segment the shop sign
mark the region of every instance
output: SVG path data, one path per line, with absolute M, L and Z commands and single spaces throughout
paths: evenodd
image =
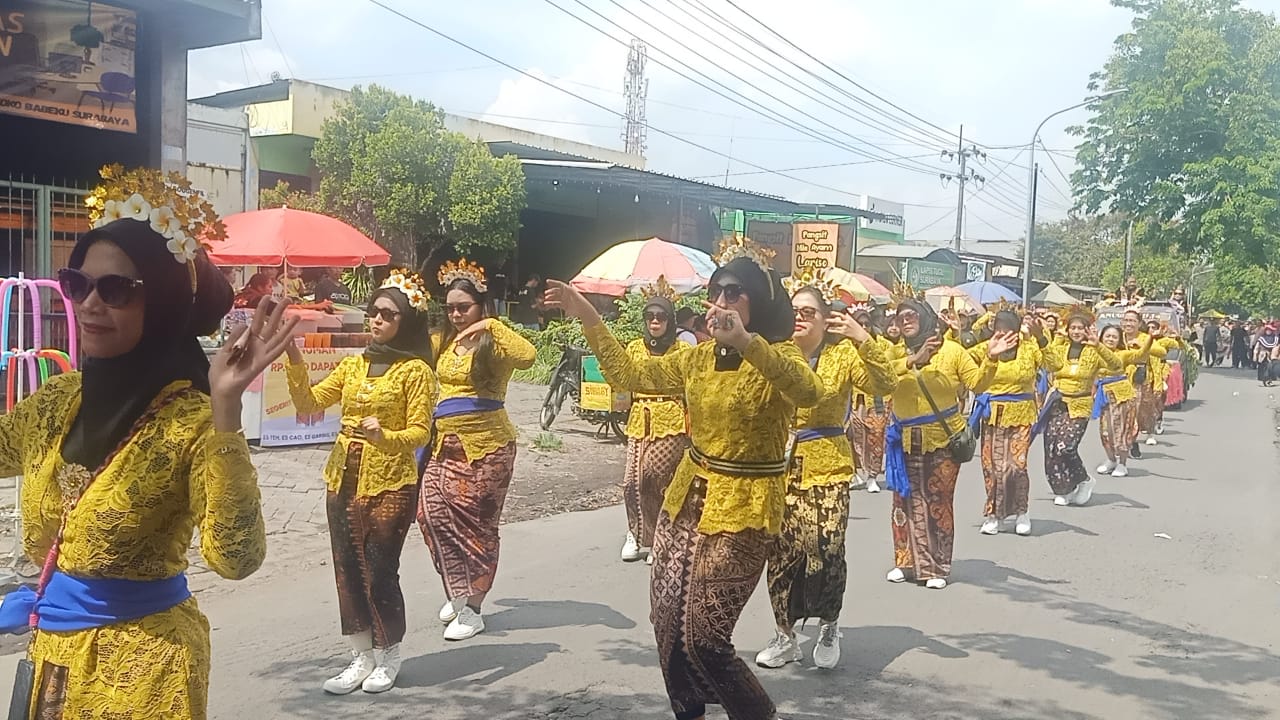
M 338 404 L 310 415 L 297 412 L 289 393 L 285 361 L 282 357 L 270 365 L 264 374 L 260 442 L 263 447 L 276 447 L 331 443 L 336 440 L 340 429 L 341 409 Z M 299 348 L 307 368 L 310 382 L 314 384 L 326 378 L 344 358 L 362 353 L 364 348 Z

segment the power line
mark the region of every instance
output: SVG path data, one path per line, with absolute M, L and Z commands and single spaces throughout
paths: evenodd
M 976 213 L 969 209 L 967 212 L 969 217 L 976 219 L 988 227 L 1003 235 L 1008 235 L 1007 231 L 1000 228 Z
M 951 209 L 932 222 L 917 230 L 912 231 L 912 234 L 918 235 L 923 233 L 943 221 L 947 219 L 956 213 L 956 209 L 952 208 Z
M 280 53 L 281 57 L 286 69 L 289 73 L 290 77 L 297 77 L 289 61 L 287 54 L 275 33 L 265 13 L 263 13 L 262 18 L 263 24 L 275 45 Z
M 338 76 L 310 78 L 311 82 L 326 82 L 352 80 L 409 77 L 481 70 L 498 68 L 503 66 L 495 64 L 485 64 L 487 65 L 442 69 L 397 73 L 377 73 L 361 75 Z
M 875 160 L 860 160 L 848 162 L 785 168 L 779 170 L 787 172 L 839 168 L 868 164 L 878 162 Z M 765 174 L 765 171 L 745 171 L 739 172 L 728 173 L 728 176 L 741 176 Z M 713 178 L 726 176 L 724 173 L 715 173 L 717 174 L 692 176 L 690 179 L 696 180 Z M 922 156 L 909 156 L 912 157 L 931 157 L 934 155 L 930 154 Z M 909 159 L 906 155 L 900 159 Z
M 383 0 L 366 0 L 370 3 L 445 40 L 498 64 L 510 70 L 580 101 L 621 118 L 622 114 L 590 99 L 561 87 L 546 79 L 517 67 L 471 45 L 449 35 L 386 4 Z M 790 175 L 783 171 L 773 170 L 746 160 L 738 159 L 743 164 L 799 183 L 841 194 L 860 197 L 859 194 L 809 181 Z M 657 127 L 649 124 L 649 129 L 679 142 L 711 154 L 730 159 L 728 154 L 718 151 Z
M 1065 182 L 1068 188 L 1072 187 L 1072 183 L 1068 176 L 1063 171 L 1052 154 L 1048 150 L 1041 141 L 1040 143 L 1042 148 L 1045 149 L 1047 155 L 1050 160 L 1051 164 Z M 1062 193 L 1069 203 L 1074 201 L 1072 197 L 1067 193 Z

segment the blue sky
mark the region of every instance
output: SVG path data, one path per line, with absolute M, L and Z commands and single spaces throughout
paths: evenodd
M 957 189 L 936 177 L 956 166 L 939 158 L 944 146 L 954 150 L 956 131 L 984 145 L 988 158 L 974 167 L 990 181 L 966 202 L 965 247 L 1007 254 L 1023 232 L 1027 177 L 1025 149 L 1031 133 L 1045 115 L 1084 99 L 1089 75 L 1104 64 L 1116 36 L 1128 28 L 1132 16 L 1102 0 L 789 0 L 475 0 L 465 3 L 380 0 L 405 14 L 609 110 L 593 106 L 457 46 L 365 0 L 264 0 L 264 40 L 191 53 L 189 94 L 193 97 L 266 81 L 272 73 L 342 87 L 375 82 L 430 101 L 447 111 L 613 148 L 621 148 L 622 85 L 627 53 L 625 42 L 636 36 L 650 45 L 648 118 L 650 125 L 709 149 L 705 151 L 651 130 L 648 138 L 648 169 L 723 182 L 727 170 L 729 185 L 813 202 L 852 203 L 858 193 L 905 203 L 908 239 L 945 244 L 954 234 Z M 1065 216 L 1073 140 L 1064 129 L 1088 116 L 1080 109 L 1049 122 L 1036 156 L 1042 167 L 1040 218 Z M 784 37 L 866 89 L 859 89 L 785 44 Z M 1280 0 L 1251 0 L 1245 5 L 1268 12 L 1280 12 Z M 672 67 L 740 101 L 740 105 L 679 76 Z M 609 33 L 610 38 L 555 8 L 553 3 Z M 868 94 L 869 90 L 923 120 L 912 118 Z M 835 165 L 771 175 L 752 166 L 775 170 Z M 867 157 L 895 157 L 911 171 Z M 884 111 L 879 114 L 853 102 L 850 94 Z M 722 18 L 714 35 L 708 10 Z M 807 74 L 777 56 L 792 59 L 816 75 Z M 810 132 L 776 122 L 779 115 Z M 777 32 L 776 36 L 733 6 Z M 748 37 L 778 51 L 775 56 Z

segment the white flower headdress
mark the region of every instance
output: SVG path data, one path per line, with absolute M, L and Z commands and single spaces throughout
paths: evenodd
M 381 284 L 380 289 L 388 289 L 392 288 L 400 290 L 406 297 L 410 305 L 415 311 L 424 312 L 428 309 L 429 301 L 429 296 L 426 290 L 424 282 L 420 275 L 405 268 L 397 268 L 392 270 L 386 280 Z
M 460 279 L 466 279 L 472 282 L 478 291 L 482 293 L 487 292 L 487 283 L 485 273 L 482 267 L 477 264 L 469 262 L 465 258 L 455 262 L 448 262 L 441 267 L 438 273 L 438 280 L 441 286 L 446 288 L 453 282 Z
M 814 270 L 807 267 L 799 276 L 794 275 L 782 280 L 783 285 L 789 295 L 794 296 L 802 289 L 810 287 L 818 291 L 824 302 L 829 305 L 840 298 L 840 293 L 838 287 L 826 277 L 825 270 Z

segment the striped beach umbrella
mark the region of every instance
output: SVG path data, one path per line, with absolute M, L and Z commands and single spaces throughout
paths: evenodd
M 669 284 L 683 294 L 706 286 L 717 267 L 709 254 L 699 249 L 662 240 L 657 237 L 646 240 L 626 241 L 611 247 L 586 265 L 569 283 L 581 292 L 620 297 L 628 292 L 653 283 L 662 275 Z

